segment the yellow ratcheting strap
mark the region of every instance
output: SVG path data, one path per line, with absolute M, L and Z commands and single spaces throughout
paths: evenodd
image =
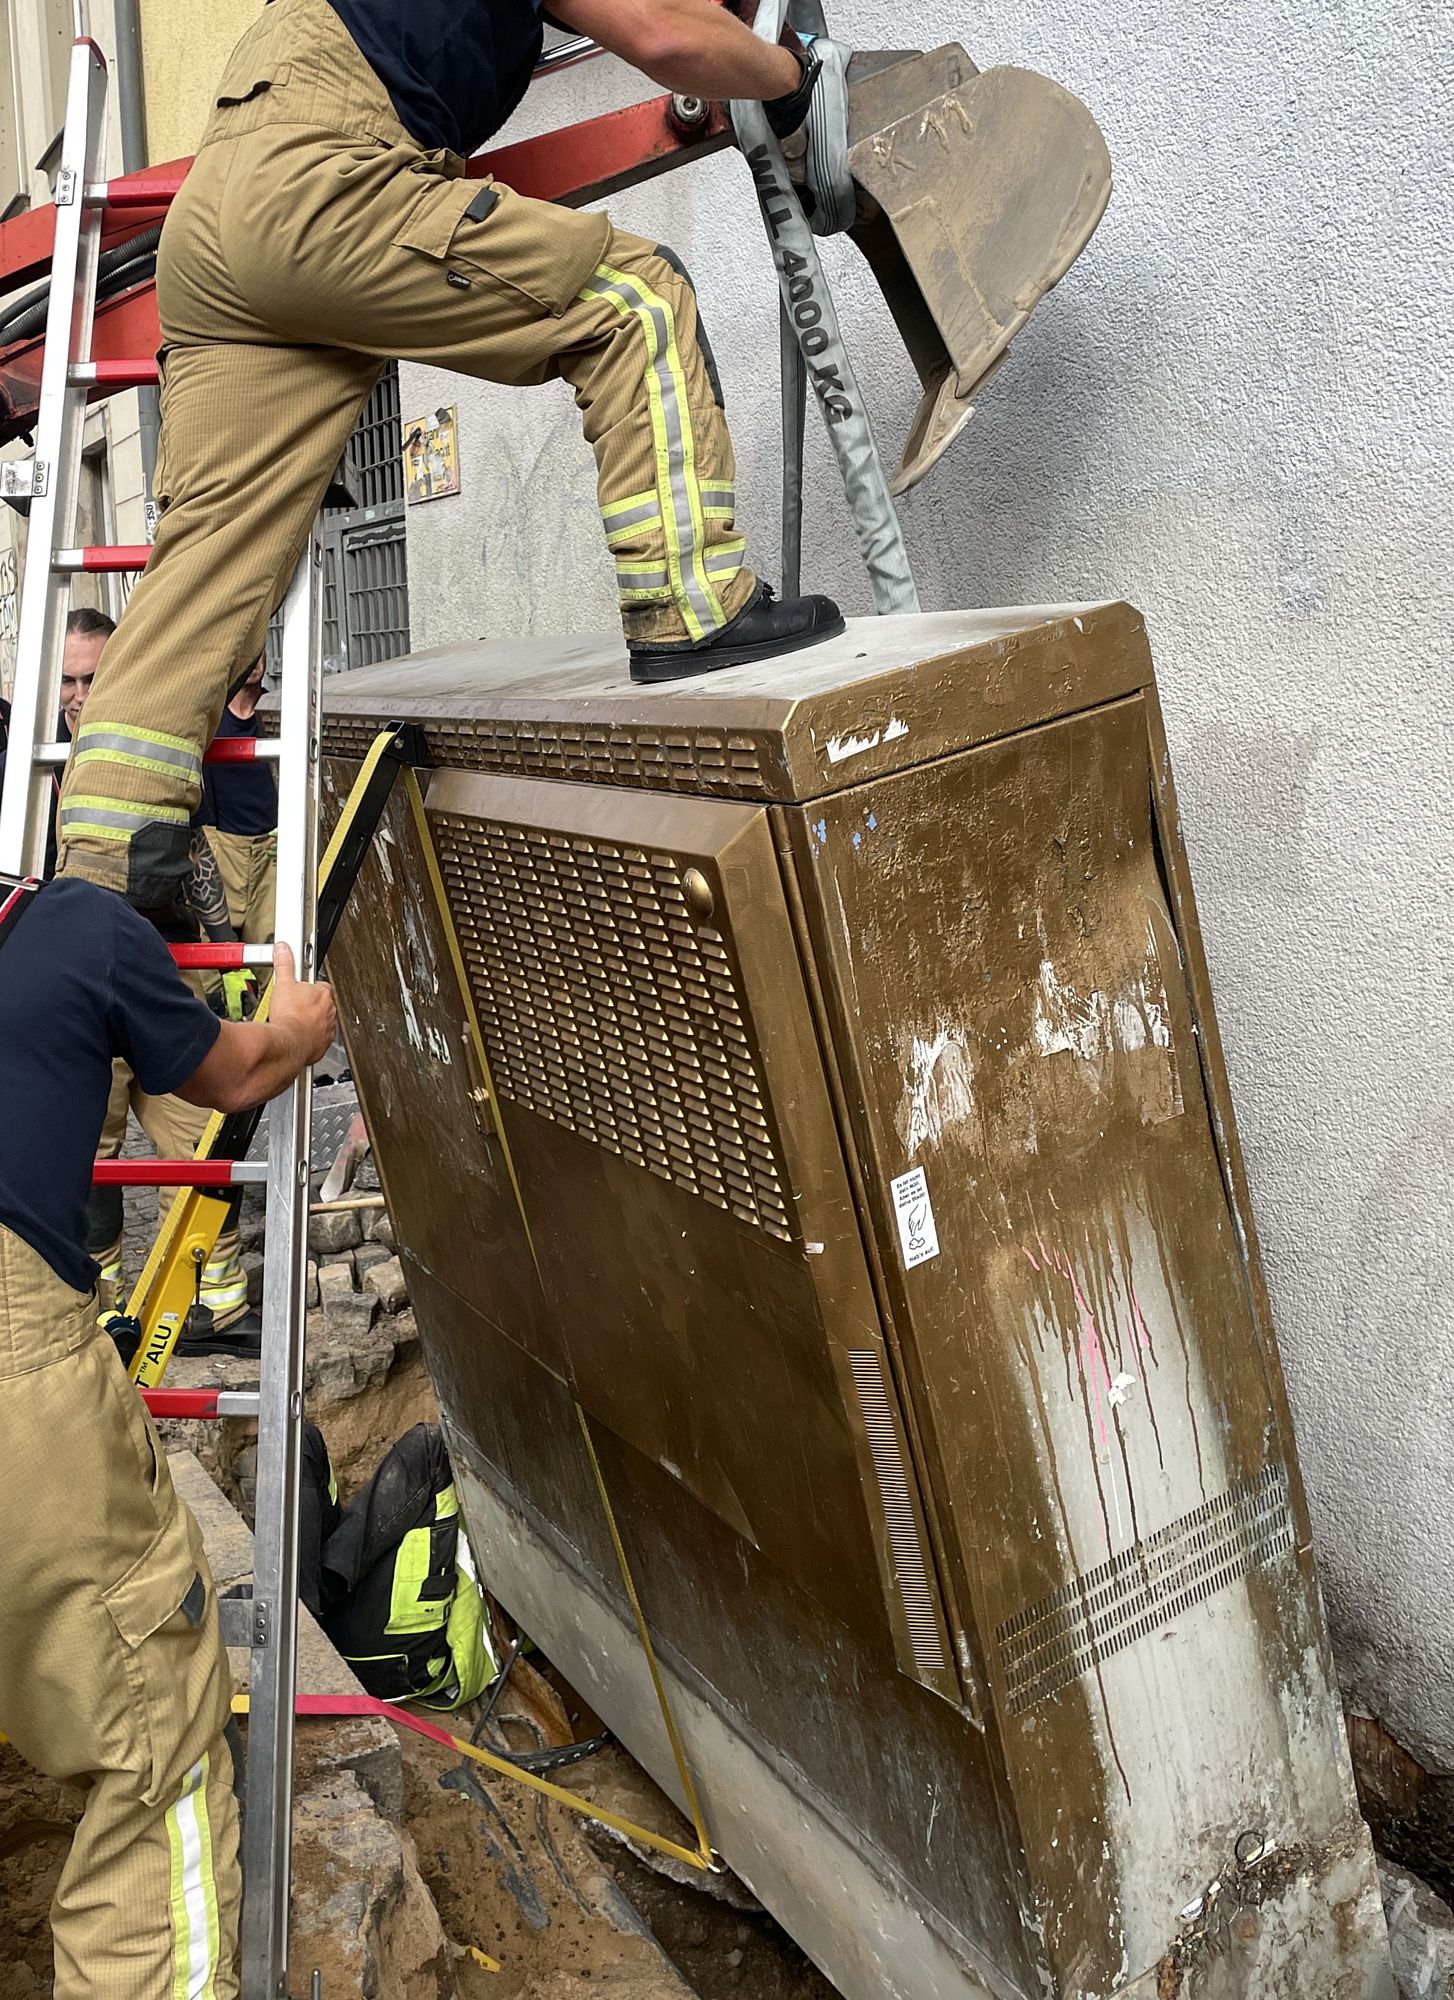
M 546 1289 L 519 1178 L 508 1141 L 477 1012 L 426 813 L 423 796 L 413 769 L 407 768 L 404 780 L 454 971 L 469 1038 L 537 1278 L 543 1293 Z M 585 1412 L 577 1402 L 577 1416 L 624 1587 L 647 1664 L 698 1845 L 697 1865 L 712 1866 L 713 1854 L 699 1799 L 672 1711 Z

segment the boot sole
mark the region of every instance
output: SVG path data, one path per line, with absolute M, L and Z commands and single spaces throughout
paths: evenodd
M 633 657 L 630 664 L 631 679 L 638 683 L 656 683 L 703 676 L 710 673 L 794 653 L 839 635 L 846 629 L 846 620 L 840 616 L 834 624 L 792 638 L 735 647 L 711 648 L 699 651 L 656 655 L 643 660 Z

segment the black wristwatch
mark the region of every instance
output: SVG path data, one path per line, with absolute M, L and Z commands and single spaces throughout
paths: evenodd
M 770 128 L 779 139 L 784 139 L 799 129 L 808 117 L 812 97 L 821 69 L 821 60 L 814 45 L 814 38 L 805 38 L 789 27 L 784 30 L 779 42 L 798 58 L 802 68 L 802 75 L 796 90 L 763 104 Z

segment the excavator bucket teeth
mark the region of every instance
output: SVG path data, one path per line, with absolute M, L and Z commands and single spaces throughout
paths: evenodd
M 849 164 L 859 191 L 858 218 L 851 233 L 881 287 L 924 388 L 892 490 L 905 493 L 937 462 L 972 413 L 973 397 L 1040 300 L 1057 283 L 1094 233 L 1111 195 L 1111 165 L 1104 139 L 1086 107 L 1065 89 L 1031 72 L 1010 66 L 979 73 L 961 48 L 953 45 L 922 55 L 856 57 L 849 71 Z

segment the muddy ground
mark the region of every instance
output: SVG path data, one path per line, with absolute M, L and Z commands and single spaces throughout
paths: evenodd
M 662 1876 L 629 1853 L 617 1839 L 559 1806 L 408 1732 L 403 1732 L 405 1865 L 363 1796 L 326 1769 L 326 1723 L 304 1723 L 299 1731 L 292 1987 L 305 1994 L 312 1969 L 321 1971 L 323 2000 L 577 2000 L 585 1993 L 644 2000 L 834 2000 L 834 1991 L 739 1887 L 729 1890 L 744 1907 Z M 31 1774 L 7 1745 L 0 1748 L 0 1994 L 7 2000 L 44 2000 L 52 1991 L 48 1911 L 80 1807 L 80 1793 Z M 560 1774 L 560 1782 L 585 1797 L 599 1796 L 689 1845 L 691 1837 L 671 1806 L 618 1747 Z M 374 1910 L 387 1936 L 360 1940 L 360 1911 Z M 506 1735 L 538 1743 L 540 1733 L 507 1720 Z

